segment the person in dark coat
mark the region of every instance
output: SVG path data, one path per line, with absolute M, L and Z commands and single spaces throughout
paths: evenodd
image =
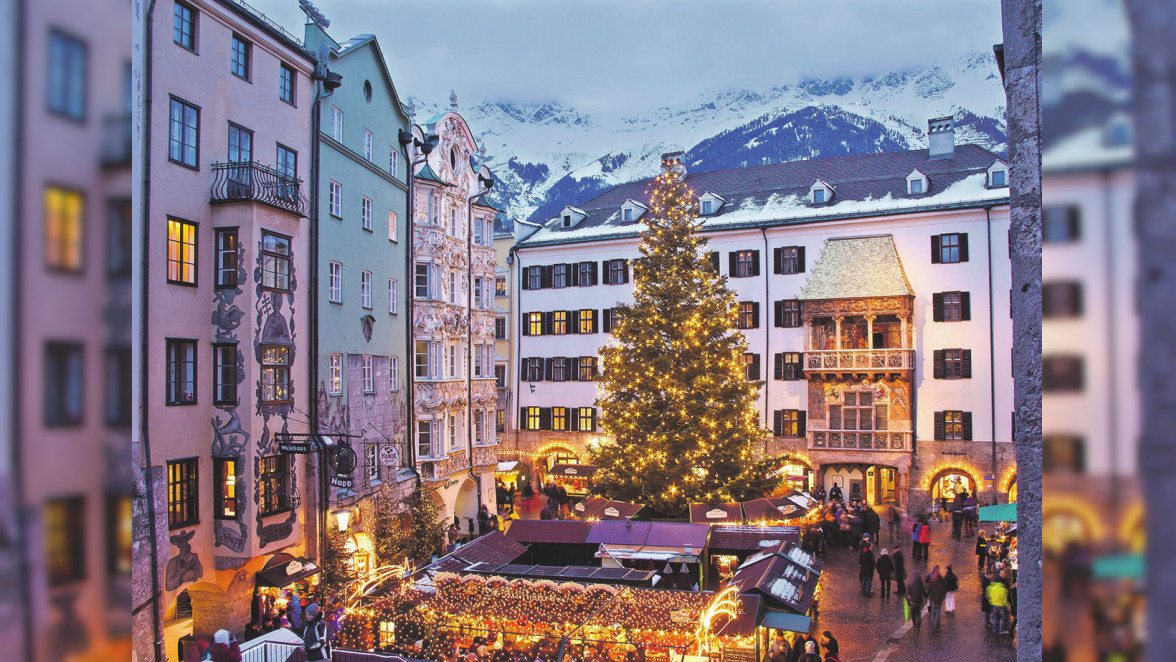
M 835 500 L 839 501 L 843 500 L 843 494 L 841 489 L 839 485 L 834 484 L 829 491 L 828 495 L 831 500 Z
M 927 597 L 929 608 L 929 616 L 931 625 L 937 629 L 939 626 L 941 612 L 946 594 L 946 582 L 939 570 L 939 566 L 936 564 L 931 572 L 926 575 Z
M 799 658 L 798 662 L 821 662 L 821 658 L 817 651 L 817 642 L 810 640 L 805 642 L 805 651 Z
M 905 595 L 905 583 L 907 578 L 907 574 L 905 568 L 905 562 L 901 547 L 897 546 L 892 548 L 890 556 L 894 569 L 894 577 L 897 586 L 896 589 L 898 595 Z
M 946 572 L 944 576 L 945 586 L 947 592 L 945 598 L 944 609 L 946 613 L 955 613 L 955 593 L 959 588 L 958 576 L 954 574 L 952 565 L 948 564 L 946 567 Z
M 863 509 L 862 515 L 864 532 L 870 535 L 872 544 L 877 544 L 880 531 L 881 519 L 873 507 L 866 505 Z
M 859 555 L 859 577 L 861 584 L 861 596 L 872 596 L 872 582 L 876 564 L 873 550 L 869 544 L 863 542 L 862 549 Z
M 548 505 L 544 505 L 540 512 L 540 520 L 552 520 L 552 513 L 550 508 Z
M 921 629 L 921 611 L 925 604 L 926 600 L 926 594 L 922 576 L 918 573 L 912 573 L 906 583 L 906 599 L 910 606 L 911 619 L 916 629 Z
M 980 530 L 977 534 L 975 549 L 975 553 L 978 558 L 978 571 L 982 572 L 985 568 L 986 561 L 988 556 L 987 543 L 986 534 L 984 530 Z
M 880 588 L 880 597 L 885 598 L 889 597 L 894 568 L 893 562 L 889 556 L 885 547 L 880 548 L 880 554 L 875 563 L 875 568 L 879 578 Z
M 835 657 L 839 657 L 839 641 L 834 637 L 830 631 L 826 630 L 822 634 L 827 655 L 831 655 Z

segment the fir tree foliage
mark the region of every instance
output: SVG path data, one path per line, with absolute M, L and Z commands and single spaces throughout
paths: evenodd
M 707 240 L 698 233 L 697 199 L 684 180 L 684 170 L 675 156 L 663 159 L 663 171 L 652 183 L 649 212 L 640 247 L 641 257 L 634 266 L 634 304 L 620 306 L 613 330 L 613 342 L 602 349 L 601 422 L 606 433 L 615 439 L 596 448 L 592 459 L 598 466 L 595 491 L 605 497 L 645 504 L 654 516 L 682 516 L 691 502 L 723 503 L 755 496 L 759 480 L 753 474 L 753 444 L 764 441 L 767 431 L 760 427 L 756 402 L 762 383 L 745 378 L 746 339 L 736 329 L 736 297 L 702 252 Z

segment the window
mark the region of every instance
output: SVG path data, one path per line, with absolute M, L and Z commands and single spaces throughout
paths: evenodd
M 169 283 L 195 286 L 197 282 L 196 242 L 197 234 L 197 226 L 193 223 L 169 217 L 168 222 L 167 257 L 167 279 Z
M 342 266 L 340 262 L 332 261 L 329 263 L 328 282 L 328 300 L 332 303 L 342 303 Z
M 132 238 L 132 214 L 131 203 L 129 199 L 110 201 L 107 206 L 108 225 L 107 272 L 108 276 L 127 276 L 131 274 L 132 264 L 131 244 Z
M 446 347 L 446 351 L 448 371 L 448 377 L 455 378 L 458 376 L 458 356 L 457 347 L 455 344 L 451 344 Z
M 544 366 L 542 358 L 533 357 L 528 359 L 523 359 L 523 365 L 526 381 L 532 382 L 539 381 L 543 381 L 544 373 Z
M 972 412 L 950 410 L 935 412 L 935 440 L 972 440 Z
M 776 302 L 775 307 L 775 326 L 785 328 L 794 328 L 802 326 L 801 302 L 798 300 L 784 300 Z
M 115 493 L 106 495 L 107 568 L 109 575 L 129 577 L 132 573 L 133 538 L 132 529 L 132 499 L 130 494 Z
M 342 393 L 342 354 L 336 353 L 329 354 L 328 386 L 330 394 L 338 395 Z
M 131 351 L 130 347 L 109 347 L 105 353 L 105 422 L 108 427 L 119 428 L 129 426 L 131 422 L 132 404 L 131 392 L 132 388 Z
M 577 325 L 578 333 L 583 334 L 591 334 L 597 332 L 597 326 L 596 311 L 592 309 L 577 310 Z
M 1042 243 L 1064 243 L 1076 241 L 1080 237 L 1079 210 L 1077 206 L 1046 206 L 1042 212 Z
M 789 247 L 783 247 L 774 249 L 774 273 L 779 274 L 792 274 L 803 273 L 805 269 L 804 259 L 805 255 L 805 248 L 801 246 L 793 246 Z
M 291 400 L 289 394 L 290 376 L 290 347 L 285 345 L 261 345 L 261 404 L 272 404 L 287 403 Z
M 199 108 L 173 97 L 170 101 L 169 122 L 169 160 L 176 163 L 192 168 L 198 168 L 199 120 Z
M 971 350 L 965 349 L 945 349 L 933 351 L 933 378 L 938 379 L 956 379 L 971 378 L 972 374 L 971 357 Z
M 760 358 L 758 354 L 750 353 L 743 354 L 745 378 L 749 380 L 760 380 Z
M 364 158 L 370 162 L 374 162 L 373 143 L 373 135 L 371 131 L 365 128 L 363 130 L 363 138 L 362 149 Z
M 860 430 L 885 429 L 884 422 L 886 418 L 886 405 L 882 404 L 875 405 L 872 391 L 847 391 L 842 394 L 842 405 L 829 405 L 829 415 L 828 429 L 833 430 Z
M 507 321 L 505 317 L 496 317 L 495 322 L 495 340 L 503 340 L 507 339 Z
M 774 378 L 780 380 L 799 380 L 804 379 L 802 357 L 802 353 L 796 352 L 786 352 L 775 354 Z
M 592 286 L 596 285 L 596 262 L 581 262 L 578 266 L 578 278 L 574 284 L 582 287 L 587 286 Z
M 603 333 L 612 333 L 619 320 L 619 308 L 602 309 Z
M 250 67 L 251 43 L 239 36 L 234 34 L 232 38 L 231 47 L 231 64 L 230 69 L 232 74 L 246 80 L 250 80 Z
M 821 188 L 813 189 L 813 202 L 819 204 L 825 202 L 825 190 Z
M 759 272 L 758 255 L 759 251 L 747 250 L 730 253 L 730 274 L 737 278 L 758 276 Z
M 1053 435 L 1043 438 L 1042 470 L 1048 472 L 1058 472 L 1067 471 L 1080 474 L 1085 472 L 1085 443 L 1082 438 L 1068 435 Z
M 482 410 L 475 410 L 473 413 L 473 421 L 474 443 L 476 445 L 482 445 L 484 442 L 484 418 L 485 412 Z
M 629 278 L 627 261 L 622 259 L 608 261 L 608 279 L 607 284 L 621 284 L 628 283 Z
M 596 412 L 595 408 L 589 407 L 582 407 L 572 411 L 574 428 L 576 431 L 593 432 L 596 430 Z
M 297 179 L 297 152 L 278 143 L 276 149 L 277 153 L 276 158 L 277 169 L 280 175 L 285 178 L 292 181 Z
M 394 279 L 388 279 L 388 310 L 389 314 L 398 314 L 398 294 L 397 281 Z
M 260 493 L 260 501 L 258 507 L 259 514 L 264 516 L 288 511 L 297 506 L 291 498 L 291 479 L 292 475 L 291 456 L 284 454 L 270 456 L 263 456 L 260 461 L 258 484 Z
M 551 325 L 550 332 L 554 335 L 563 335 L 569 332 L 568 322 L 569 322 L 569 311 L 554 311 L 550 313 Z
M 623 218 L 623 222 L 627 223 L 632 221 L 632 208 L 624 208 L 622 211 Z M 570 216 L 565 216 L 565 223 L 564 227 L 570 227 Z
M 473 303 L 473 307 L 477 309 L 483 308 L 483 280 L 480 278 L 475 278 L 472 285 Z
M 579 357 L 578 381 L 595 381 L 597 370 L 597 357 Z
M 537 336 L 543 335 L 544 331 L 543 317 L 543 313 L 539 312 L 532 312 L 526 314 L 524 321 L 524 335 Z
M 434 421 L 430 420 L 418 420 L 417 427 L 417 435 L 418 457 L 434 457 L 433 448 L 433 427 Z
M 81 271 L 83 264 L 83 220 L 84 198 L 80 192 L 49 185 L 45 190 L 44 196 L 45 212 L 45 259 L 47 268 L 74 272 Z
M 909 193 L 912 195 L 918 195 L 924 192 L 923 184 L 924 184 L 922 179 L 911 179 L 910 182 L 910 188 Z
M 495 365 L 494 370 L 495 372 L 496 388 L 506 388 L 506 380 L 507 378 L 505 365 Z
M 195 12 L 190 6 L 176 1 L 173 12 L 173 41 L 177 44 L 192 51 L 196 51 L 195 30 Z
M 168 462 L 168 518 L 169 530 L 195 524 L 199 521 L 198 504 L 198 460 L 194 458 Z
M 794 409 L 774 411 L 773 422 L 773 435 L 779 437 L 801 437 L 806 435 L 806 412 Z
M 495 285 L 495 297 L 503 297 L 508 296 L 506 278 L 505 276 L 496 276 L 494 281 Z
M 262 284 L 264 288 L 280 291 L 289 291 L 290 267 L 290 241 L 288 237 L 268 233 L 262 231 Z
M 563 288 L 568 287 L 570 280 L 570 274 L 571 264 L 555 264 L 553 267 L 552 286 L 555 288 Z
M 543 274 L 543 267 L 536 266 L 527 268 L 525 276 L 527 285 L 527 289 L 541 289 L 543 286 L 542 278 Z
M 572 219 L 571 215 L 564 215 L 562 221 L 562 227 L 567 228 L 571 227 L 572 223 Z
M 363 355 L 361 358 L 361 363 L 363 386 L 364 393 L 375 393 L 373 364 L 371 355 Z
M 71 119 L 80 121 L 85 120 L 87 84 L 87 45 L 80 40 L 53 29 L 49 36 L 49 61 L 48 106 L 51 113 Z
M 448 439 L 449 443 L 448 447 L 451 452 L 457 450 L 457 434 L 458 420 L 456 415 L 452 415 L 448 417 Z
M 506 431 L 506 411 L 501 409 L 495 411 L 496 432 L 502 433 Z
M 389 359 L 389 372 L 390 392 L 399 392 L 399 356 L 391 356 Z
M 365 454 L 365 461 L 367 478 L 370 482 L 379 480 L 378 447 L 376 444 L 365 444 L 364 448 Z
M 449 303 L 456 304 L 458 292 L 457 287 L 457 275 L 456 271 L 450 271 L 449 276 L 448 290 L 449 292 Z
M 216 344 L 212 345 L 213 359 L 213 390 L 214 404 L 220 405 L 225 404 L 234 406 L 237 402 L 238 369 L 237 356 L 237 344 Z
M 701 215 L 710 215 L 712 212 L 712 201 L 708 200 L 701 201 Z
M 344 115 L 343 111 L 332 105 L 330 109 L 330 129 L 331 137 L 336 141 L 341 143 L 343 139 Z
M 966 233 L 949 233 L 951 234 L 933 235 L 931 240 L 932 263 L 956 263 L 968 261 L 968 241 Z
M 415 273 L 414 293 L 417 299 L 428 299 L 430 291 L 430 265 L 426 263 L 417 263 L 415 266 Z
M 1007 174 L 1005 170 L 993 170 L 991 177 L 992 182 L 991 187 L 1003 187 L 1007 185 Z
M 567 431 L 568 429 L 569 417 L 568 408 L 564 407 L 552 407 L 552 431 Z
M 370 271 L 363 270 L 361 273 L 361 303 L 362 307 L 369 310 L 373 308 L 372 297 L 372 275 Z
M 399 153 L 396 147 L 390 147 L 389 152 L 389 174 L 393 176 L 398 176 Z
M 63 343 L 55 342 L 46 344 L 45 402 L 45 424 L 50 427 L 79 426 L 83 422 L 84 396 L 83 346 L 78 343 Z
M 458 236 L 458 230 L 457 211 L 456 207 L 452 206 L 450 208 L 450 229 L 449 231 L 452 236 Z
M 237 458 L 213 457 L 214 483 L 214 519 L 234 520 L 237 515 Z
M 388 239 L 394 242 L 398 241 L 397 236 L 397 213 L 394 211 L 388 211 Z
M 183 405 L 194 404 L 196 400 L 195 380 L 196 376 L 195 352 L 196 342 L 192 340 L 170 339 L 166 341 L 166 397 L 165 401 L 167 405 Z
M 484 227 L 480 220 L 481 219 L 476 219 L 473 226 L 474 240 L 473 239 L 475 245 L 484 245 Z
M 1082 313 L 1082 286 L 1080 282 L 1074 281 L 1054 282 L 1043 283 L 1042 302 L 1042 313 L 1044 318 L 1069 318 L 1080 317 Z
M 933 322 L 947 322 L 966 321 L 970 320 L 970 292 L 945 292 L 933 294 Z
M 44 517 L 45 537 L 45 560 L 49 586 L 58 586 L 85 580 L 85 502 L 82 496 L 48 500 L 45 505 Z
M 438 224 L 437 210 L 438 208 L 436 191 L 429 191 L 427 201 L 427 207 L 426 222 L 436 225 Z
M 473 377 L 482 377 L 483 375 L 482 369 L 484 361 L 484 354 L 482 346 L 474 346 L 472 349 L 474 365 L 473 366 Z
M 1084 384 L 1084 374 L 1082 357 L 1077 355 L 1056 355 L 1044 357 L 1042 361 L 1042 391 L 1055 393 L 1068 392 L 1082 392 Z
M 280 63 L 280 72 L 279 95 L 281 100 L 295 106 L 295 89 L 296 75 L 294 69 L 284 63 Z
M 551 359 L 552 370 L 551 368 L 551 381 L 559 382 L 568 381 L 570 376 L 569 367 L 569 360 L 565 357 L 555 357 Z
M 415 377 L 425 379 L 429 378 L 430 374 L 429 368 L 430 362 L 430 343 L 422 341 L 418 341 L 415 345 L 414 364 L 414 371 Z
M 524 418 L 526 424 L 524 429 L 531 430 L 537 430 L 541 429 L 541 413 L 539 407 L 526 407 Z
M 342 218 L 342 201 L 341 184 L 330 179 L 329 184 L 329 214 L 337 218 Z
M 759 327 L 758 302 L 738 302 L 737 327 L 740 329 L 754 329 Z
M 236 288 L 238 284 L 238 232 L 236 228 L 215 230 L 214 244 L 215 256 L 215 287 L 219 289 L 224 288 Z

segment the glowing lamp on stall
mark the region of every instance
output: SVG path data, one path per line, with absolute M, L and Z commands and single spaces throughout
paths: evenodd
M 335 517 L 339 532 L 344 532 L 348 530 L 349 525 L 352 513 L 349 509 L 341 508 L 330 512 Z

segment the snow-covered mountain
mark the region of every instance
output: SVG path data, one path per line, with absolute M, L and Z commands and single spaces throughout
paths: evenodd
M 927 119 L 947 115 L 956 117 L 956 143 L 976 143 L 1002 153 L 1006 151 L 1005 97 L 993 55 L 981 53 L 953 63 L 863 79 L 807 80 L 758 91 L 741 90 L 712 95 L 679 107 L 664 107 L 646 114 L 588 114 L 560 104 L 524 105 L 485 102 L 459 108 L 485 151 L 485 159 L 498 181 L 491 196 L 509 219 L 547 220 L 565 205 L 581 202 L 615 185 L 656 174 L 662 153 L 683 149 L 690 170 L 698 172 L 784 161 L 925 147 Z M 419 120 L 446 109 L 449 105 L 414 99 Z

